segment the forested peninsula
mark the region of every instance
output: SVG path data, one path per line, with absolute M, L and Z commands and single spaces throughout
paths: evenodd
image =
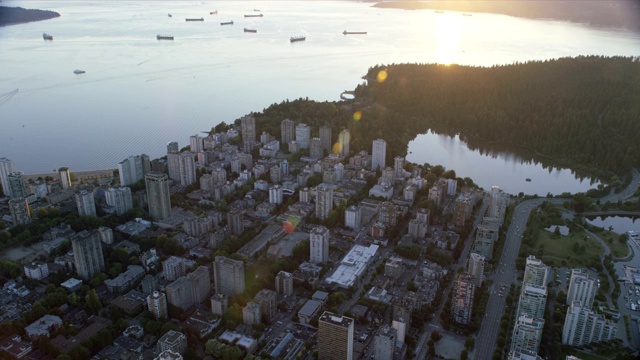
M 637 1 L 621 0 L 556 0 L 552 1 L 544 0 L 444 0 L 420 1 L 404 0 L 402 1 L 389 1 L 375 4 L 374 7 L 385 8 L 397 8 L 411 10 L 428 9 L 467 12 L 493 13 L 533 19 L 552 19 L 583 23 L 598 27 L 622 28 L 640 32 L 640 5 Z
M 4 26 L 50 19 L 61 16 L 56 12 L 48 10 L 28 9 L 20 7 L 8 7 L 0 6 L 0 26 Z
M 468 66 L 428 64 L 403 64 L 371 67 L 365 77 L 367 81 L 355 89 L 355 99 L 338 102 L 316 102 L 305 99 L 274 104 L 255 115 L 257 130 L 280 136 L 280 122 L 287 117 L 313 126 L 330 125 L 334 135 L 345 128 L 351 131 L 351 152 L 365 150 L 370 152 L 372 139 L 383 138 L 387 141 L 387 163 L 395 156 L 405 156 L 408 142 L 430 129 L 440 133 L 459 134 L 471 147 L 490 152 L 494 149 L 509 150 L 546 166 L 568 167 L 582 176 L 596 176 L 605 180 L 614 175 L 624 175 L 633 167 L 640 168 L 640 58 L 590 56 L 530 62 L 486 68 Z

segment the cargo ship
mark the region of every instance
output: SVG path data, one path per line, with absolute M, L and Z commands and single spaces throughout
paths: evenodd
M 204 21 L 204 18 L 186 18 L 185 21 Z
M 74 74 L 83 74 L 86 72 L 83 70 L 76 69 L 75 71 L 74 69 Z
M 210 15 L 218 14 L 218 11 L 217 10 L 215 11 L 210 12 Z
M 172 15 L 173 14 L 168 13 L 168 15 L 167 13 L 168 17 L 170 17 L 171 19 Z
M 299 36 L 297 37 L 291 37 L 290 40 L 291 43 L 296 42 L 305 41 L 306 39 L 306 37 L 304 36 Z
M 174 37 L 173 36 L 163 35 L 157 35 L 157 40 L 174 40 Z
M 245 18 L 256 17 L 263 17 L 263 14 L 245 14 L 244 16 Z
M 53 40 L 53 36 L 49 34 L 45 33 L 43 33 L 43 39 L 46 40 Z
M 244 32 L 253 33 L 257 33 L 257 30 L 253 29 L 244 28 Z
M 233 21 L 230 21 L 226 22 L 221 22 L 220 25 L 233 25 L 234 22 Z
M 367 32 L 357 31 L 345 31 L 347 30 L 343 31 L 344 36 L 345 35 L 347 35 L 354 34 L 352 35 L 361 34 L 365 34 L 366 36 Z

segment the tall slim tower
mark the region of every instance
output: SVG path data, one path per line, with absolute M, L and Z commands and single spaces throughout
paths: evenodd
M 386 166 L 386 141 L 382 139 L 378 139 L 373 141 L 372 146 L 372 170 L 383 170 Z
M 288 119 L 284 119 L 281 123 L 281 143 L 285 145 L 294 140 L 295 140 L 295 128 L 294 123 L 292 120 Z
M 295 127 L 296 141 L 297 142 L 301 149 L 308 149 L 310 145 L 310 136 L 311 130 L 310 128 L 307 124 L 301 123 Z
M 8 174 L 14 172 L 14 168 L 13 163 L 10 159 L 3 157 L 0 160 L 0 184 L 2 187 L 5 196 L 11 196 L 11 195 L 8 189 L 8 185 L 6 179 Z
M 310 140 L 310 157 L 313 159 L 321 159 L 323 156 L 323 146 L 322 142 L 320 138 L 315 137 Z
M 153 315 L 157 319 L 168 319 L 168 311 L 166 295 L 163 293 L 158 291 L 154 291 L 153 293 L 147 296 L 147 305 L 149 310 Z
M 22 198 L 27 197 L 27 190 L 21 172 L 11 172 L 6 177 L 7 188 L 2 188 L 6 190 L 8 195 L 12 198 Z
M 327 219 L 332 209 L 333 205 L 333 187 L 329 185 L 325 184 L 321 184 L 316 187 L 317 194 L 316 199 L 316 210 L 315 214 L 317 218 L 323 220 Z
M 128 187 L 117 187 L 115 188 L 110 188 L 105 192 L 106 202 L 109 205 L 115 207 L 116 214 L 121 215 L 133 208 L 133 204 L 132 200 L 131 189 Z
M 14 225 L 25 224 L 29 224 L 31 221 L 30 208 L 26 199 L 24 198 L 14 198 L 9 201 L 9 208 L 12 219 Z
M 196 166 L 194 156 L 194 154 L 190 152 L 184 152 L 180 154 L 179 163 L 179 174 L 180 182 L 182 186 L 187 186 L 192 184 L 196 182 Z
M 322 146 L 323 151 L 324 151 L 329 154 L 331 153 L 332 149 L 332 131 L 331 127 L 327 126 L 321 126 L 319 129 L 319 135 Z
M 337 359 L 344 360 L 353 360 L 354 319 L 342 316 L 326 311 L 319 317 L 318 328 L 318 360 L 333 360 Z
M 453 296 L 451 302 L 451 314 L 454 321 L 460 324 L 469 324 L 471 320 L 473 302 L 475 290 L 475 285 L 474 280 L 470 275 L 464 274 L 459 274 L 455 280 Z
M 402 178 L 404 174 L 404 169 L 403 169 L 405 158 L 403 157 L 399 157 L 399 156 L 394 158 L 394 167 L 395 177 L 398 178 Z
M 254 142 L 256 138 L 255 119 L 252 115 L 246 115 L 241 118 L 241 125 L 242 141 L 249 141 Z
M 310 232 L 310 262 L 315 263 L 319 263 L 326 264 L 328 260 L 329 256 L 329 250 L 330 234 L 329 229 L 323 226 L 317 226 Z
M 178 153 L 179 151 L 179 146 L 178 142 L 169 142 L 167 145 L 167 153 Z
M 88 231 L 85 230 L 77 234 L 71 239 L 75 265 L 79 277 L 85 280 L 91 280 L 94 275 L 104 270 L 105 266 L 104 261 L 100 238 L 98 232 L 94 230 Z
M 86 190 L 80 190 L 75 196 L 77 206 L 78 214 L 82 216 L 83 215 L 96 216 L 96 211 L 95 202 L 94 198 L 93 193 Z
M 339 150 L 338 153 L 343 156 L 345 156 L 349 154 L 350 148 L 350 134 L 349 130 L 345 129 L 340 132 L 338 139 L 339 149 L 335 149 L 335 150 Z
M 58 171 L 61 183 L 62 189 L 66 190 L 70 188 L 71 186 L 70 170 L 66 167 L 60 167 Z
M 153 172 L 149 172 L 145 177 L 148 204 L 150 216 L 155 220 L 161 220 L 167 218 L 171 215 L 171 206 L 169 186 L 169 180 L 167 175 L 163 173 Z
M 597 292 L 597 288 L 596 279 L 590 277 L 586 270 L 579 269 L 572 269 L 571 278 L 567 294 L 566 304 L 571 304 L 576 300 L 581 302 L 581 306 L 590 309 L 592 308 L 594 299 Z
M 481 286 L 483 281 L 484 273 L 485 257 L 479 254 L 475 253 L 471 253 L 469 257 L 468 268 L 467 273 L 475 279 L 475 283 L 477 287 Z
M 216 256 L 213 264 L 215 288 L 216 294 L 222 294 L 231 297 L 245 292 L 244 261 L 236 260 L 221 256 Z

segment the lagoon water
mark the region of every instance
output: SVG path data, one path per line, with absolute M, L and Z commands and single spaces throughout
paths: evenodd
M 585 221 L 592 225 L 607 229 L 612 228 L 612 232 L 613 231 L 619 234 L 623 234 L 629 231 L 640 231 L 640 220 L 638 217 L 628 216 L 597 216 L 599 217 L 585 218 Z
M 189 136 L 209 129 L 223 120 L 228 123 L 252 111 L 260 111 L 274 102 L 303 97 L 320 101 L 338 101 L 340 92 L 353 89 L 370 66 L 383 63 L 434 62 L 483 66 L 580 55 L 637 55 L 640 48 L 640 35 L 629 31 L 598 29 L 566 22 L 521 19 L 502 15 L 478 14 L 468 17 L 455 12 L 436 14 L 430 10 L 412 11 L 371 8 L 372 3 L 342 1 L 40 1 L 9 1 L 1 5 L 55 10 L 63 16 L 55 19 L 0 28 L 0 154 L 13 160 L 17 169 L 29 173 L 42 173 L 61 166 L 68 166 L 72 171 L 115 167 L 119 161 L 130 155 L 145 153 L 153 158 L 164 155 L 166 142 L 177 141 L 184 147 Z M 513 164 L 494 163 L 489 168 L 503 178 L 512 171 Z M 466 177 L 465 164 L 442 163 Z M 174 35 L 175 41 L 157 41 L 156 34 Z M 343 35 L 342 30 L 367 31 L 367 35 Z M 289 43 L 289 37 L 305 35 L 305 42 Z M 265 17 L 244 19 L 243 14 L 256 14 L 255 8 Z M 185 22 L 186 17 L 204 17 L 204 22 Z M 54 41 L 43 41 L 42 32 L 53 34 Z M 536 193 L 566 191 L 538 188 Z M 220 21 L 234 20 L 233 26 L 221 26 Z M 243 33 L 244 27 L 257 29 L 255 34 Z M 419 161 L 436 164 L 438 160 L 426 158 Z M 86 74 L 76 75 L 74 69 L 86 70 Z

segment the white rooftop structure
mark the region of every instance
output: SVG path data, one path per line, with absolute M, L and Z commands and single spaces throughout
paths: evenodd
M 334 283 L 343 288 L 348 288 L 354 284 L 362 274 L 375 255 L 379 247 L 380 246 L 372 244 L 368 247 L 356 244 L 342 260 L 341 263 L 331 276 L 327 277 L 325 281 L 329 284 Z

